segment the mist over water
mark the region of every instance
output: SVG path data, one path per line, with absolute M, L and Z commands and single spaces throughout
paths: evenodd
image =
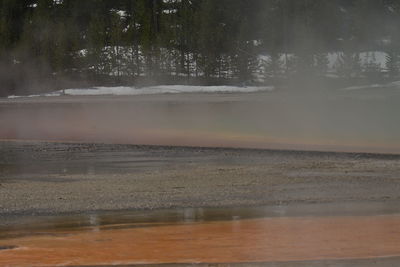
M 284 89 L 273 92 L 242 94 L 189 94 L 122 97 L 64 97 L 8 100 L 0 101 L 0 139 L 71 141 L 163 145 L 229 147 L 316 150 L 367 152 L 400 153 L 400 125 L 398 121 L 398 109 L 400 102 L 400 91 L 392 88 L 347 91 L 343 90 L 328 91 L 324 90 L 303 90 L 299 93 Z
M 155 0 L 75 1 L 8 1 L 0 4 L 0 14 L 3 19 L 0 35 L 0 96 L 42 94 L 56 91 L 60 97 L 29 99 L 0 99 L 0 139 L 69 141 L 167 145 L 264 148 L 400 153 L 400 127 L 398 121 L 400 94 L 398 83 L 400 79 L 399 21 L 400 5 L 395 1 L 357 1 L 353 0 L 309 1 L 238 0 L 170 1 Z M 66 97 L 60 92 L 68 88 L 86 88 L 100 85 L 104 94 L 110 86 L 140 87 L 166 84 L 174 91 L 177 85 L 222 85 L 279 88 L 273 92 L 241 94 L 179 94 L 175 95 Z M 383 84 L 374 88 L 348 91 L 339 88 L 370 85 Z
M 0 0 L 0 266 L 85 265 L 89 266 L 133 264 L 202 264 L 207 265 L 254 264 L 273 266 L 350 264 L 384 265 L 400 261 L 400 194 L 400 0 L 113 0 Z M 323 153 L 298 151 L 351 152 L 347 153 Z

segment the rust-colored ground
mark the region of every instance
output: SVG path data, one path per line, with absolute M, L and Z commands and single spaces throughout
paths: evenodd
M 205 262 L 209 263 L 290 261 L 357 258 L 361 259 L 394 256 L 400 256 L 400 216 L 392 216 L 354 217 L 345 217 L 273 218 L 185 224 L 144 227 L 110 227 L 90 228 L 68 231 L 49 231 L 44 235 L 34 235 L 0 241 L 0 246 L 19 246 L 16 250 L 0 250 L 0 266 L 88 265 L 148 263 L 182 263 Z

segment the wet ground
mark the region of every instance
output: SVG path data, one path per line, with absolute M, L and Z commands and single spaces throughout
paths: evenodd
M 54 217 L 42 218 L 28 224 L 11 227 L 3 227 L 0 233 L 0 266 L 78 266 L 145 265 L 185 266 L 189 265 L 210 266 L 268 266 L 273 267 L 302 266 L 396 266 L 400 261 L 400 215 L 395 214 L 362 216 L 314 216 L 310 214 L 323 207 L 316 208 L 307 216 L 297 216 L 285 207 L 280 207 L 278 213 L 276 207 L 255 207 L 247 209 L 195 209 L 144 211 L 117 213 L 104 213 L 81 216 Z M 374 210 L 381 214 L 383 210 Z
M 79 266 L 157 264 L 216 266 L 395 266 L 400 263 L 400 156 L 379 154 L 310 152 L 266 150 L 212 148 L 29 142 L 0 142 L 0 266 L 52 266 L 56 265 Z
M 231 149 L 172 147 L 86 144 L 14 142 L 0 142 L 0 218 L 4 217 L 0 225 L 17 215 L 47 215 L 65 213 L 69 214 L 94 211 L 146 209 L 249 206 L 368 202 L 381 203 L 395 202 L 400 200 L 400 157 L 395 155 L 360 154 Z

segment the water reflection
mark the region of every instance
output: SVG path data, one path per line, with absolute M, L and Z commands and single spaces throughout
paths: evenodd
M 116 223 L 105 225 L 102 216 L 91 215 L 87 217 L 90 226 L 68 227 L 57 228 L 57 224 L 45 231 L 33 230 L 30 235 L 0 238 L 0 261 L 0 266 L 94 265 L 112 265 L 178 263 L 224 263 L 231 262 L 253 263 L 307 261 L 341 259 L 369 259 L 400 256 L 400 215 L 364 216 L 291 217 L 245 218 L 246 214 L 232 215 L 233 220 L 219 220 L 199 222 L 195 219 L 207 213 L 207 209 L 186 209 L 179 212 L 181 221 L 171 222 L 158 222 L 139 223 L 140 219 L 135 223 Z
M 295 217 L 348 216 L 370 216 L 400 214 L 400 207 L 398 201 L 389 201 L 385 202 L 356 202 L 308 204 L 284 205 L 275 206 L 243 207 L 211 208 L 183 208 L 156 210 L 114 211 L 99 211 L 95 213 L 88 213 L 71 215 L 47 216 L 14 216 L 8 224 L 0 226 L 0 239 L 29 235 L 43 232 L 44 231 L 55 231 L 83 229 L 104 229 L 119 228 L 142 227 L 166 225 L 202 223 L 226 221 L 235 222 L 239 222 L 243 220 L 264 218 Z
M 204 220 L 204 212 L 203 208 L 196 208 L 198 209 L 190 208 L 187 208 L 183 209 L 183 222 L 188 223 L 196 222 L 200 222 Z
M 96 214 L 93 214 L 89 215 L 89 222 L 94 232 L 100 231 L 100 227 L 99 227 L 100 225 L 98 217 Z

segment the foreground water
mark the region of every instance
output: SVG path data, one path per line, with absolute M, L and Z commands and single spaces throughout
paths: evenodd
M 0 232 L 0 266 L 56 266 L 111 265 L 177 263 L 185 264 L 200 263 L 275 263 L 277 267 L 279 262 L 321 261 L 318 266 L 331 266 L 327 261 L 338 260 L 393 258 L 400 256 L 400 216 L 395 213 L 383 215 L 374 214 L 355 216 L 297 216 L 285 207 L 254 207 L 252 208 L 217 209 L 190 209 L 113 213 L 103 213 L 64 217 L 38 218 L 34 221 L 27 221 L 17 226 L 3 228 Z M 300 206 L 298 211 L 305 212 Z

